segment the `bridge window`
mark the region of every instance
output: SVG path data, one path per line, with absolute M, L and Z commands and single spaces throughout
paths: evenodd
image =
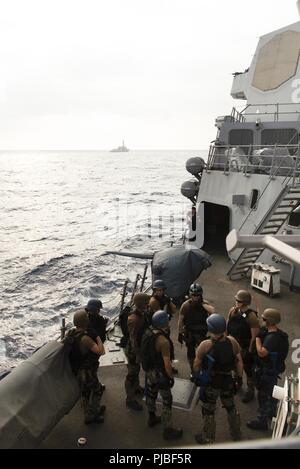
M 229 136 L 229 144 L 232 146 L 248 146 L 253 144 L 253 131 L 248 129 L 235 129 L 230 131 Z
M 288 128 L 286 129 L 266 129 L 262 130 L 261 135 L 261 145 L 273 145 L 277 144 L 286 145 L 297 145 L 299 140 L 298 132 L 297 129 Z

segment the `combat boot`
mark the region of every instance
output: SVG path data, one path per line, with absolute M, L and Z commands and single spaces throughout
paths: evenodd
M 208 440 L 204 438 L 202 434 L 196 434 L 195 436 L 195 440 L 198 444 L 203 445 L 212 444 L 213 442 Z
M 139 385 L 135 390 L 135 394 L 138 395 L 144 395 L 145 389 L 145 388 Z
M 150 414 L 149 416 L 148 423 L 148 427 L 152 428 L 158 424 L 162 423 L 161 422 L 161 417 L 159 416 L 154 415 L 156 414 Z
M 126 404 L 127 408 L 131 409 L 135 411 L 141 411 L 143 410 L 143 406 L 136 401 L 137 400 L 132 400 L 126 399 Z
M 254 390 L 252 389 L 248 389 L 241 400 L 242 400 L 243 403 L 247 403 L 253 400 L 255 396 Z
M 253 430 L 258 430 L 267 431 L 268 429 L 268 424 L 267 422 L 263 420 L 257 419 L 258 420 L 254 420 L 247 422 L 247 427 Z
M 178 439 L 182 437 L 183 431 L 181 428 L 176 428 L 168 427 L 164 429 L 163 435 L 164 439 L 169 440 Z

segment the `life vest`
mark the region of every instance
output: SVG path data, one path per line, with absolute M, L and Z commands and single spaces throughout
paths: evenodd
M 185 327 L 188 331 L 195 332 L 201 332 L 201 334 L 206 335 L 208 330 L 207 326 L 206 321 L 209 315 L 202 303 L 198 302 L 189 302 L 189 308 L 185 313 L 183 322 Z
M 86 331 L 78 331 L 75 329 L 73 329 L 68 332 L 65 341 L 70 348 L 69 358 L 72 371 L 76 376 L 80 368 L 87 367 L 93 367 L 97 366 L 99 359 L 97 355 L 89 350 L 84 354 L 80 351 L 80 344 L 82 337 L 88 335 Z
M 257 313 L 251 309 L 249 309 L 244 312 L 239 311 L 236 313 L 231 315 L 228 321 L 227 328 L 227 333 L 236 339 L 242 349 L 248 349 L 251 341 L 251 329 L 247 320 L 249 313 L 254 312 L 257 316 Z

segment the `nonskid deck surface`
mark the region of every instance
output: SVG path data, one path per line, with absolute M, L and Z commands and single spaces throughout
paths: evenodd
M 202 425 L 201 408 L 199 404 L 195 407 L 195 398 L 190 410 L 173 409 L 173 422 L 175 426 L 181 426 L 184 431 L 183 438 L 174 442 L 168 442 L 163 439 L 161 425 L 151 429 L 147 425 L 148 414 L 145 404 L 143 412 L 135 412 L 127 409 L 125 405 L 125 392 L 124 383 L 127 369 L 123 364 L 100 368 L 101 380 L 106 386 L 102 401 L 106 406 L 105 422 L 101 424 L 84 425 L 83 420 L 83 412 L 78 402 L 69 415 L 65 416 L 48 437 L 41 445 L 41 448 L 77 448 L 77 439 L 84 436 L 87 440 L 86 448 L 92 449 L 103 448 L 111 449 L 140 448 L 154 448 L 173 447 L 184 448 L 195 445 L 194 435 L 200 431 Z M 224 255 L 215 255 L 213 259 L 213 266 L 201 275 L 201 285 L 203 286 L 205 298 L 215 305 L 217 312 L 226 315 L 229 309 L 234 303 L 234 295 L 238 289 L 250 288 L 248 279 L 232 282 L 227 279 L 226 273 L 231 264 Z M 290 345 L 295 338 L 300 338 L 300 321 L 298 317 L 299 307 L 299 293 L 290 292 L 287 286 L 281 286 L 281 296 L 277 298 L 270 298 L 256 290 L 252 290 L 253 295 L 259 306 L 260 314 L 266 307 L 275 307 L 281 310 L 283 319 L 281 326 L 289 335 Z M 243 440 L 271 437 L 271 433 L 252 431 L 246 427 L 246 422 L 256 416 L 257 406 L 256 400 L 244 405 L 240 400 L 241 396 L 237 396 L 236 401 L 241 418 Z M 179 362 L 175 364 L 179 371 L 178 378 L 188 379 L 189 373 L 186 356 L 186 348 L 177 343 L 177 317 L 171 321 L 176 358 Z M 217 426 L 216 443 L 231 442 L 227 421 L 226 412 L 219 403 L 216 416 Z M 296 372 L 298 365 L 291 363 L 290 354 L 287 363 L 287 373 Z M 160 405 L 158 405 L 158 415 L 160 411 Z M 140 383 L 143 384 L 143 375 Z

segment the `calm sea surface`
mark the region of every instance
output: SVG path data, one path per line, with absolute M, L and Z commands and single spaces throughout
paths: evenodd
M 192 177 L 185 171 L 185 161 L 192 156 L 205 156 L 205 152 L 187 151 L 131 151 L 127 153 L 112 153 L 104 151 L 86 152 L 0 152 L 0 279 L 1 284 L 0 309 L 0 370 L 14 365 L 48 340 L 58 336 L 62 317 L 69 323 L 72 319 L 72 308 L 85 305 L 89 297 L 98 297 L 103 301 L 105 309 L 110 309 L 118 303 L 124 280 L 128 278 L 133 281 L 137 273 L 143 273 L 144 261 L 104 255 L 106 250 L 123 250 L 135 252 L 147 252 L 161 249 L 182 236 L 183 226 L 182 220 L 191 203 L 180 194 L 181 183 Z

